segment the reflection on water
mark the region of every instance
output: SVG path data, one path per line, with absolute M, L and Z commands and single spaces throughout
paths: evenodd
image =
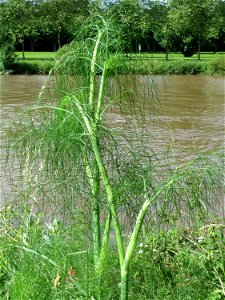
M 177 152 L 182 153 L 182 159 L 187 159 L 193 156 L 194 151 L 209 151 L 222 149 L 224 145 L 224 88 L 224 79 L 220 77 L 181 75 L 171 75 L 169 76 L 159 76 L 155 77 L 159 92 L 160 104 L 160 112 L 155 122 L 151 145 L 156 152 L 163 151 L 167 148 L 172 146 Z M 1 141 L 4 136 L 6 127 L 10 126 L 10 121 L 14 118 L 16 113 L 29 107 L 33 106 L 38 97 L 41 86 L 45 83 L 46 76 L 38 75 L 33 76 L 9 75 L 0 76 L 0 89 L 1 109 L 0 113 L 1 119 Z M 4 170 L 2 166 L 1 171 L 1 193 L 0 204 L 9 192 L 10 189 L 4 178 Z M 123 120 L 117 111 L 112 111 L 110 118 L 114 126 L 120 126 Z M 2 154 L 0 159 L 4 160 L 4 155 Z M 5 147 L 1 143 L 1 148 Z

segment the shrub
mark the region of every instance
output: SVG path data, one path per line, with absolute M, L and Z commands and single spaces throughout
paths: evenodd
M 139 244 L 138 248 L 132 268 L 135 272 L 134 282 L 131 283 L 134 285 L 133 294 L 139 293 L 141 299 L 163 299 L 172 300 L 197 299 L 201 300 L 223 299 L 224 295 L 224 289 L 225 275 L 223 262 L 225 258 L 225 242 L 223 234 L 224 225 L 220 224 L 212 224 L 196 230 L 191 230 L 190 228 L 175 230 L 170 230 L 167 232 L 153 233 L 146 238 L 143 242 Z
M 209 64 L 209 70 L 211 74 L 217 73 L 220 74 L 225 74 L 225 57 L 221 57 L 223 58 L 219 58 L 212 60 Z
M 153 66 L 152 73 L 157 74 L 199 74 L 205 71 L 205 64 L 201 62 L 191 61 L 185 61 L 181 60 L 183 61 L 167 61 L 169 62 L 163 61 L 155 61 L 153 64 Z
M 20 62 L 15 63 L 13 67 L 13 73 L 16 74 L 48 74 L 54 64 L 54 62 L 50 62 L 48 61 L 46 62 L 44 61 L 40 63 L 41 62 L 35 62 L 29 63 L 31 62 L 18 61 Z
M 3 45 L 0 50 L 0 71 L 7 71 L 13 69 L 14 64 L 16 60 L 16 55 L 14 51 L 14 47 L 13 44 L 8 43 Z

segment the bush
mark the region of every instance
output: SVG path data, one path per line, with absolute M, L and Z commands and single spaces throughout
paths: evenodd
M 31 62 L 18 61 L 20 62 L 15 63 L 13 67 L 13 74 L 48 74 L 51 69 L 53 68 L 54 62 L 46 62 L 44 61 L 40 63 L 41 62 L 35 62 L 29 63 Z
M 15 63 L 16 59 L 16 55 L 14 51 L 14 47 L 13 45 L 9 43 L 10 44 L 5 44 L 1 47 L 0 52 L 0 71 L 7 71 L 13 69 L 13 67 Z
M 209 70 L 211 74 L 217 73 L 218 74 L 225 74 L 225 58 L 223 57 L 221 58 L 215 59 L 210 62 L 209 66 Z
M 153 68 L 152 72 L 155 74 L 199 74 L 203 72 L 204 72 L 204 64 L 200 62 L 201 63 L 194 61 L 169 61 L 167 62 L 163 61 L 158 61 L 153 64 Z
M 86 288 L 87 276 L 93 276 L 93 270 L 88 264 L 89 258 L 93 254 L 86 251 L 89 247 L 87 239 L 84 234 L 82 225 L 78 227 L 69 225 L 65 228 L 59 221 L 54 220 L 45 224 L 41 215 L 37 216 L 32 214 L 27 207 L 19 209 L 19 212 L 10 207 L 0 210 L 0 299 L 10 299 L 14 300 L 21 299 L 71 299 L 69 295 L 73 295 L 77 299 L 84 299 L 80 297 L 87 293 Z M 17 225 L 13 226 L 12 221 L 16 219 Z
M 194 49 L 196 48 L 191 47 L 187 47 L 187 45 L 184 49 L 183 48 L 181 52 L 184 56 L 185 57 L 192 57 L 194 54 L 196 50 Z
M 225 242 L 223 234 L 225 225 L 219 224 L 211 224 L 194 231 L 189 228 L 186 229 L 172 230 L 158 234 L 154 233 L 150 235 L 140 244 L 132 267 L 135 271 L 135 275 L 132 282 L 133 288 L 132 292 L 140 295 L 140 299 L 156 299 L 179 300 L 190 299 L 209 300 L 224 299 L 224 289 L 225 275 L 224 271 L 225 247 Z

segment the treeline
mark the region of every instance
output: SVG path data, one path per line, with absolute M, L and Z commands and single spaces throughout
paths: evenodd
M 224 51 L 225 41 L 225 1 L 221 0 L 171 0 L 165 1 L 145 0 L 96 1 L 86 0 L 0 0 L 0 48 L 6 45 L 13 45 L 18 51 L 54 51 L 72 40 L 81 25 L 88 16 L 93 13 L 98 12 L 105 16 L 107 15 L 114 19 L 117 25 L 118 29 L 124 37 L 124 41 L 128 46 L 126 51 L 160 51 L 164 50 L 167 54 L 170 51 L 180 51 L 186 56 L 192 56 L 194 52 L 203 50 L 208 51 Z

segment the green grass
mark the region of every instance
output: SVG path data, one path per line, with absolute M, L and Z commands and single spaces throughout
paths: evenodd
M 201 60 L 209 60 L 222 57 L 225 58 L 225 52 L 220 52 L 216 53 L 210 52 L 202 52 L 201 55 Z M 178 52 L 178 53 L 171 52 L 170 54 L 169 52 L 169 60 L 197 60 L 197 53 L 195 54 L 191 57 L 184 57 L 183 54 Z M 159 53 L 141 53 L 140 57 L 143 58 L 148 58 L 161 59 L 165 59 L 165 53 L 161 52 Z M 138 56 L 140 55 L 138 54 L 134 54 Z
M 55 56 L 56 56 L 56 52 L 25 52 L 25 59 L 26 61 L 30 61 L 37 60 L 35 61 L 44 60 L 54 60 Z M 216 52 L 218 53 L 210 52 L 202 52 L 201 55 L 201 59 L 204 60 L 208 60 L 222 57 L 225 58 L 225 52 Z M 143 52 L 140 56 L 142 58 L 146 58 L 165 59 L 165 53 L 161 52 L 157 53 L 147 53 Z M 185 58 L 182 53 L 176 53 L 172 52 L 170 53 L 169 54 L 169 59 L 181 59 L 188 60 L 197 59 L 197 53 L 195 54 L 191 57 L 187 57 Z M 22 52 L 16 52 L 16 56 L 17 55 L 19 59 L 22 59 Z M 135 53 L 137 54 L 131 54 L 138 57 L 139 57 L 139 54 Z
M 36 299 L 50 300 L 57 299 L 61 300 L 74 299 L 96 299 L 96 289 L 97 279 L 93 270 L 92 249 L 86 230 L 85 220 L 74 214 L 71 225 L 65 225 L 55 220 L 50 221 L 46 224 L 41 215 L 35 215 L 26 207 L 15 210 L 11 207 L 7 207 L 0 212 L 0 294 L 1 300 Z M 165 231 L 152 230 L 140 238 L 138 247 L 131 267 L 133 275 L 130 282 L 130 299 L 145 300 L 149 299 L 164 300 L 187 300 L 191 299 L 206 300 L 215 300 L 224 299 L 225 277 L 225 254 L 224 225 L 214 223 L 203 227 L 199 227 L 194 230 L 190 228 Z M 102 300 L 119 299 L 118 264 L 117 253 L 113 249 L 108 255 L 109 264 L 103 275 L 101 287 Z M 11 222 L 15 218 L 19 221 L 18 226 L 13 226 Z
M 16 52 L 17 57 L 17 61 L 13 69 L 13 73 L 16 74 L 48 74 L 49 72 L 53 67 L 56 53 L 54 52 L 25 52 L 25 58 L 23 61 L 22 56 L 22 52 Z
M 25 59 L 26 61 L 37 60 L 35 61 L 44 60 L 54 60 L 56 53 L 57 52 L 25 52 Z M 22 59 L 22 52 L 16 52 L 17 57 L 20 59 Z
M 213 74 L 224 75 L 225 73 L 225 59 L 221 58 L 218 58 L 210 60 L 203 60 L 199 61 L 195 60 L 177 59 L 167 61 L 159 59 L 151 59 L 153 60 L 145 59 L 128 59 L 125 61 L 121 62 L 115 59 L 110 70 L 112 74 L 118 73 L 123 74 L 157 74 L 161 75 L 166 74 L 196 74 L 215 75 Z
M 165 61 L 165 53 L 151 53 L 131 54 L 128 57 L 132 59 L 126 62 L 127 67 L 127 71 L 137 74 L 146 74 L 150 73 L 155 74 L 210 74 L 208 75 L 219 74 L 224 75 L 225 71 L 225 52 L 220 52 L 216 53 L 210 52 L 202 52 L 200 63 L 197 59 L 197 54 L 196 54 L 189 58 L 185 58 L 182 53 L 173 53 L 169 53 L 169 61 Z M 18 59 L 14 69 L 14 74 L 47 74 L 54 65 L 54 61 L 56 56 L 56 52 L 25 52 L 25 60 L 22 60 L 22 52 L 16 52 Z M 152 68 L 149 70 L 149 63 L 145 63 L 145 59 L 148 62 L 150 58 L 152 61 Z M 113 63 L 112 65 L 112 74 L 115 73 Z M 122 66 L 123 74 L 126 69 Z M 118 67 L 116 71 L 120 71 L 120 67 Z

